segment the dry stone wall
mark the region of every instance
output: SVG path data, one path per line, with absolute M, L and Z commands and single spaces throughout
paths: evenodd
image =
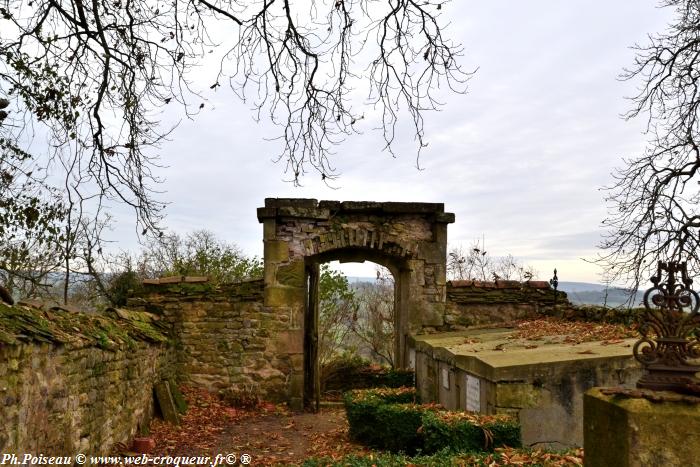
M 188 277 L 170 277 L 146 281 L 144 293 L 129 300 L 130 308 L 157 314 L 172 326 L 176 352 L 176 371 L 181 381 L 218 392 L 228 390 L 252 392 L 270 400 L 289 401 L 294 365 L 298 365 L 304 351 L 302 335 L 294 330 L 291 313 L 281 312 L 279 307 L 264 304 L 266 292 L 264 280 L 254 280 L 236 284 L 216 285 L 206 282 L 206 278 Z M 497 284 L 489 282 L 454 281 L 447 284 L 447 299 L 443 325 L 423 328 L 424 332 L 459 330 L 475 325 L 496 324 L 543 313 L 551 314 L 554 309 L 554 292 L 545 281 L 524 283 L 501 281 Z M 557 299 L 560 306 L 567 303 L 565 293 L 559 292 Z M 292 274 L 283 267 L 277 270 L 278 275 Z
M 177 277 L 146 281 L 144 293 L 139 297 L 132 298 L 128 303 L 131 308 L 152 312 L 161 316 L 173 326 L 175 340 L 177 373 L 183 382 L 218 392 L 229 389 L 249 391 L 271 400 L 286 400 L 287 395 L 286 388 L 290 366 L 286 353 L 286 343 L 278 338 L 289 328 L 289 316 L 272 312 L 263 306 L 263 280 L 257 280 L 225 285 L 215 285 L 202 281 L 198 278 Z
M 0 433 L 0 453 L 45 455 L 107 454 L 112 445 L 119 442 L 127 443 L 142 429 L 146 429 L 154 411 L 153 387 L 159 380 L 173 380 L 174 360 L 163 329 L 152 321 L 153 317 L 137 313 L 121 311 L 110 316 L 78 314 L 63 310 L 48 311 L 21 305 L 12 307 L 0 304 Z
M 547 281 L 534 281 L 524 282 L 500 280 L 496 281 L 483 281 L 459 280 L 448 282 L 447 287 L 447 307 L 445 315 L 445 326 L 438 330 L 462 330 L 472 326 L 476 326 L 505 323 L 520 319 L 530 318 L 544 314 L 551 315 L 560 314 L 561 310 L 571 308 L 565 293 L 553 290 Z

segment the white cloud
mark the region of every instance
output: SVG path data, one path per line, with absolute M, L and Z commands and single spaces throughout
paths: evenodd
M 342 174 L 332 190 L 312 171 L 303 181 L 305 187 L 297 188 L 285 182 L 284 165 L 271 162 L 280 146 L 263 140 L 279 134 L 268 122 L 254 123 L 248 105 L 236 102 L 234 97 L 220 88 L 195 121 L 184 121 L 162 148 L 162 162 L 170 167 L 159 172 L 165 178 L 163 199 L 169 202 L 167 225 L 180 232 L 205 227 L 256 255 L 262 252 L 262 229 L 257 223 L 256 208 L 263 205 L 264 197 L 306 197 L 323 199 L 445 202 L 447 210 L 455 212 L 457 222 L 448 228 L 451 243 L 467 243 L 484 236 L 494 254 L 508 254 L 531 259 L 546 278 L 555 265 L 567 280 L 597 281 L 595 268 L 575 258 L 588 257 L 594 250 L 605 208 L 599 187 L 610 183 L 611 168 L 621 164 L 620 157 L 632 155 L 643 148 L 642 122 L 625 122 L 620 116 L 629 104 L 622 96 L 634 94 L 634 85 L 616 80 L 623 67 L 630 64 L 634 54 L 628 48 L 651 32 L 662 30 L 670 14 L 655 7 L 656 0 L 596 1 L 541 1 L 516 2 L 506 0 L 485 2 L 453 2 L 444 8 L 445 18 L 451 17 L 450 31 L 465 48 L 465 68 L 479 67 L 466 96 L 445 95 L 446 106 L 442 112 L 425 115 L 428 145 L 421 158 L 422 172 L 415 169 L 414 141 L 403 133 L 398 145 L 400 157 L 395 159 L 383 151 L 381 137 L 367 128 L 338 147 L 333 163 Z M 124 248 L 135 248 L 129 213 L 120 208 L 114 237 Z

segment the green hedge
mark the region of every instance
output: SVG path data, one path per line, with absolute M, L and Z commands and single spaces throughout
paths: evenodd
M 496 447 L 507 446 L 516 447 L 521 445 L 519 424 L 511 417 L 506 415 L 490 416 L 470 413 L 446 411 L 436 404 L 416 404 L 417 396 L 413 388 L 355 390 L 345 394 L 345 407 L 350 428 L 349 432 L 352 439 L 372 447 L 411 454 L 418 452 L 432 453 L 447 449 L 457 452 L 476 451 L 489 451 Z
M 513 417 L 502 415 L 491 416 L 460 412 L 439 411 L 441 412 L 426 412 L 422 419 L 422 433 L 424 440 L 424 448 L 426 452 L 435 452 L 445 449 L 457 452 L 480 451 L 490 451 L 495 447 L 507 446 L 512 447 L 521 447 L 520 425 Z
M 431 411 L 439 410 L 439 406 L 434 406 L 415 404 L 387 404 L 378 405 L 376 412 L 376 421 L 371 431 L 372 435 L 373 446 L 394 452 L 404 452 L 411 455 L 424 448 L 424 438 L 421 432 L 422 420 L 425 415 Z
M 344 399 L 347 417 L 350 428 L 349 433 L 352 439 L 371 446 L 382 447 L 383 441 L 376 428 L 379 421 L 377 415 L 379 407 L 388 404 L 398 404 L 415 402 L 418 398 L 415 389 L 406 387 L 400 388 L 381 388 L 365 390 L 355 390 L 345 393 Z
M 353 389 L 363 389 L 383 387 L 396 388 L 406 386 L 414 386 L 415 373 L 411 370 L 393 369 L 373 364 L 367 360 L 357 357 L 340 356 L 321 366 L 321 392 L 327 395 L 340 394 Z

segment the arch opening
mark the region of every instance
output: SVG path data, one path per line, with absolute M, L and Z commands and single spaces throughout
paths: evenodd
M 408 309 L 406 305 L 408 281 L 407 266 L 400 258 L 382 257 L 370 255 L 373 259 L 365 259 L 366 252 L 349 249 L 341 249 L 321 255 L 306 257 L 306 304 L 304 312 L 304 407 L 318 409 L 320 402 L 322 385 L 321 378 L 324 353 L 324 337 L 328 338 L 329 322 L 324 322 L 321 318 L 346 320 L 344 323 L 334 323 L 341 327 L 345 326 L 353 331 L 345 335 L 349 344 L 354 339 L 359 348 L 358 355 L 382 359 L 394 368 L 402 368 L 405 357 L 404 353 L 408 324 Z M 370 261 L 382 269 L 386 270 L 391 279 L 377 277 L 377 282 L 351 286 L 353 310 L 342 310 L 343 316 L 327 316 L 328 310 L 323 310 L 321 287 L 322 279 L 322 267 L 336 261 L 343 263 Z M 382 291 L 390 281 L 391 290 L 391 311 L 388 317 L 379 309 Z M 387 319 L 391 320 L 391 333 L 383 333 L 382 328 Z M 392 343 L 389 350 L 384 348 L 385 341 L 376 341 L 385 337 L 391 339 Z M 338 312 L 332 306 L 330 312 Z
M 454 214 L 444 212 L 442 203 L 415 203 L 318 201 L 313 199 L 265 199 L 265 207 L 258 209 L 258 220 L 263 223 L 264 257 L 264 304 L 266 312 L 286 317 L 287 327 L 277 332 L 277 356 L 288 369 L 287 382 L 290 406 L 295 409 L 317 405 L 318 373 L 314 366 L 317 361 L 313 342 L 317 343 L 318 287 L 320 265 L 329 261 L 354 262 L 371 261 L 389 268 L 395 280 L 396 337 L 394 358 L 396 368 L 408 367 L 407 336 L 444 326 L 446 293 L 445 267 L 446 263 L 447 224 L 454 222 Z

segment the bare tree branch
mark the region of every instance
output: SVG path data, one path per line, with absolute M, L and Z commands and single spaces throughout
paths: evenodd
M 610 282 L 625 282 L 634 290 L 654 272 L 658 260 L 687 260 L 694 275 L 700 272 L 698 257 L 700 217 L 698 206 L 700 199 L 698 171 L 700 167 L 700 153 L 698 149 L 698 110 L 700 103 L 700 4 L 692 0 L 666 0 L 662 6 L 675 9 L 675 19 L 664 33 L 649 36 L 648 44 L 634 46 L 637 54 L 633 67 L 625 70 L 622 78 L 641 83 L 638 94 L 631 99 L 634 104 L 626 118 L 646 117 L 647 121 L 648 146 L 644 154 L 625 160 L 626 166 L 614 174 L 615 182 L 607 188 L 609 212 L 603 224 L 609 231 L 600 246 L 605 250 L 597 260 L 605 267 L 605 281 Z

